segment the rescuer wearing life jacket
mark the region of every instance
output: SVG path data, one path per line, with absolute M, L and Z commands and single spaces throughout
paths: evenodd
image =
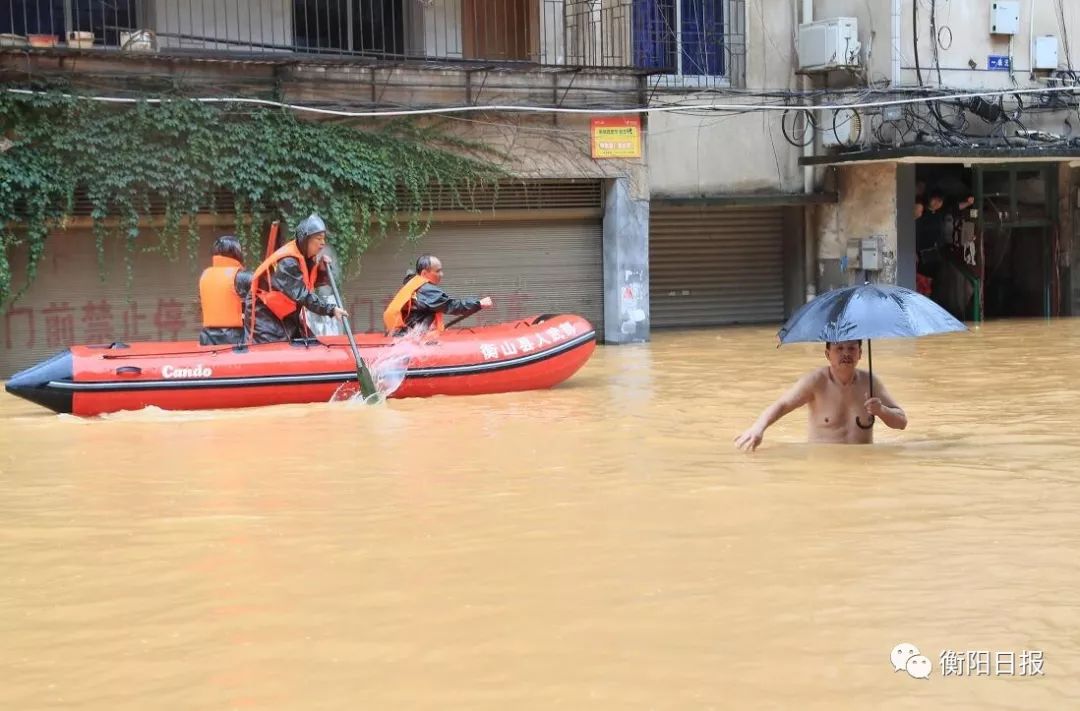
M 493 305 L 491 297 L 455 299 L 437 286 L 442 281 L 443 269 L 440 259 L 430 255 L 418 257 L 414 269 L 406 273 L 403 287 L 399 290 L 384 312 L 384 323 L 387 333 L 394 336 L 403 334 L 420 325 L 425 332 L 433 327 L 436 331 L 442 331 L 444 327 L 443 318 L 445 314 L 456 315 L 468 315 Z
M 232 235 L 218 237 L 213 246 L 212 265 L 203 271 L 199 283 L 199 289 L 203 328 L 199 335 L 200 345 L 240 344 L 245 334 L 243 301 L 249 291 L 252 273 L 244 270 L 242 248 L 238 240 Z
M 326 241 L 326 225 L 317 214 L 312 214 L 297 226 L 294 240 L 288 242 L 263 261 L 253 274 L 249 309 L 253 310 L 253 343 L 284 341 L 307 336 L 311 333 L 303 319 L 302 308 L 317 314 L 338 318 L 349 315 L 345 310 L 330 303 L 316 294 L 315 290 L 323 270 L 328 268 L 329 259 L 325 256 L 319 259 L 319 253 Z

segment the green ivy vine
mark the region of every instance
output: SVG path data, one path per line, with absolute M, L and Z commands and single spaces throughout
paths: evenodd
M 394 216 L 407 214 L 406 234 L 413 239 L 430 228 L 431 213 L 422 198 L 433 184 L 448 192 L 455 206 L 472 210 L 471 190 L 507 176 L 488 148 L 409 121 L 369 122 L 358 127 L 300 119 L 290 110 L 239 104 L 210 104 L 183 97 L 121 105 L 99 102 L 53 90 L 25 95 L 0 89 L 0 303 L 13 295 L 9 248 L 24 242 L 28 247 L 27 286 L 34 278 L 50 232 L 64 225 L 73 212 L 76 190 L 84 189 L 90 201 L 100 270 L 104 276 L 104 243 L 111 229 L 125 237 L 129 285 L 132 254 L 139 249 L 156 249 L 176 260 L 182 245 L 194 256 L 199 239 L 197 213 L 216 213 L 215 192 L 230 191 L 235 199 L 235 231 L 248 253 L 261 254 L 269 221 L 280 218 L 284 230 L 314 211 L 327 221 L 340 264 L 349 264 L 391 227 L 403 229 Z M 154 241 L 139 224 L 150 212 L 152 198 L 164 203 L 164 218 Z

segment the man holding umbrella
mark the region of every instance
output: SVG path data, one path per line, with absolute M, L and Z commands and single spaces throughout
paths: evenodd
M 824 342 L 828 365 L 806 375 L 767 409 L 748 430 L 735 438 L 736 446 L 753 451 L 761 443 L 765 430 L 783 416 L 804 405 L 810 408 L 809 441 L 839 443 L 872 443 L 872 427 L 878 417 L 890 428 L 905 429 L 908 423 L 906 415 L 873 374 L 871 339 L 908 338 L 967 330 L 966 326 L 926 296 L 895 284 L 865 284 L 831 290 L 822 294 L 799 309 L 778 332 L 780 344 L 796 342 Z M 860 371 L 856 367 L 861 357 L 863 338 L 867 343 L 869 371 Z
M 856 367 L 862 355 L 861 341 L 845 341 L 836 343 L 826 342 L 824 352 L 829 365 L 808 373 L 764 411 L 751 427 L 735 439 L 737 448 L 752 451 L 761 444 L 765 430 L 782 417 L 805 405 L 809 407 L 809 426 L 808 441 L 813 442 L 855 444 L 868 444 L 873 442 L 873 428 L 860 426 L 860 420 L 867 421 L 869 417 L 879 417 L 888 426 L 894 429 L 906 429 L 907 417 L 903 410 L 891 397 L 879 379 Z M 876 396 L 870 397 L 871 377 Z

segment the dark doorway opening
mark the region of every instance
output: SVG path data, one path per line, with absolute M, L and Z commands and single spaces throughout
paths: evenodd
M 981 311 L 979 266 L 972 238 L 975 227 L 972 208 L 975 204 L 975 178 L 972 170 L 960 164 L 919 164 L 916 169 L 916 198 L 915 215 L 917 288 L 959 319 L 978 320 L 983 316 Z
M 1061 282 L 1057 251 L 1057 166 L 1014 162 L 1002 165 L 923 164 L 916 167 L 916 256 L 919 288 L 958 318 L 977 321 L 999 318 L 1047 317 L 1060 314 Z

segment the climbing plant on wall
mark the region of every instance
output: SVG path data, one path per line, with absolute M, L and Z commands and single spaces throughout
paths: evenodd
M 218 211 L 214 194 L 224 190 L 235 196 L 236 230 L 248 253 L 261 254 L 260 228 L 272 219 L 282 219 L 286 229 L 311 212 L 319 212 L 327 222 L 338 259 L 346 265 L 394 225 L 412 238 L 424 233 L 431 223 L 422 200 L 430 185 L 439 185 L 462 209 L 474 209 L 469 196 L 472 189 L 505 176 L 491 150 L 412 122 L 373 122 L 359 127 L 302 119 L 290 110 L 239 104 L 212 104 L 186 98 L 142 99 L 137 103 L 105 103 L 55 90 L 17 94 L 0 89 L 0 293 L 0 305 L 13 295 L 10 247 L 24 242 L 28 249 L 27 284 L 34 278 L 48 235 L 73 215 L 76 191 L 85 190 L 90 203 L 99 260 L 104 275 L 104 243 L 111 230 L 123 236 L 130 281 L 132 254 L 140 249 L 157 249 L 176 260 L 183 245 L 193 255 L 198 241 L 197 213 Z M 164 206 L 163 226 L 148 229 L 139 223 L 150 214 L 152 200 Z M 394 224 L 395 215 L 406 215 L 403 225 Z

